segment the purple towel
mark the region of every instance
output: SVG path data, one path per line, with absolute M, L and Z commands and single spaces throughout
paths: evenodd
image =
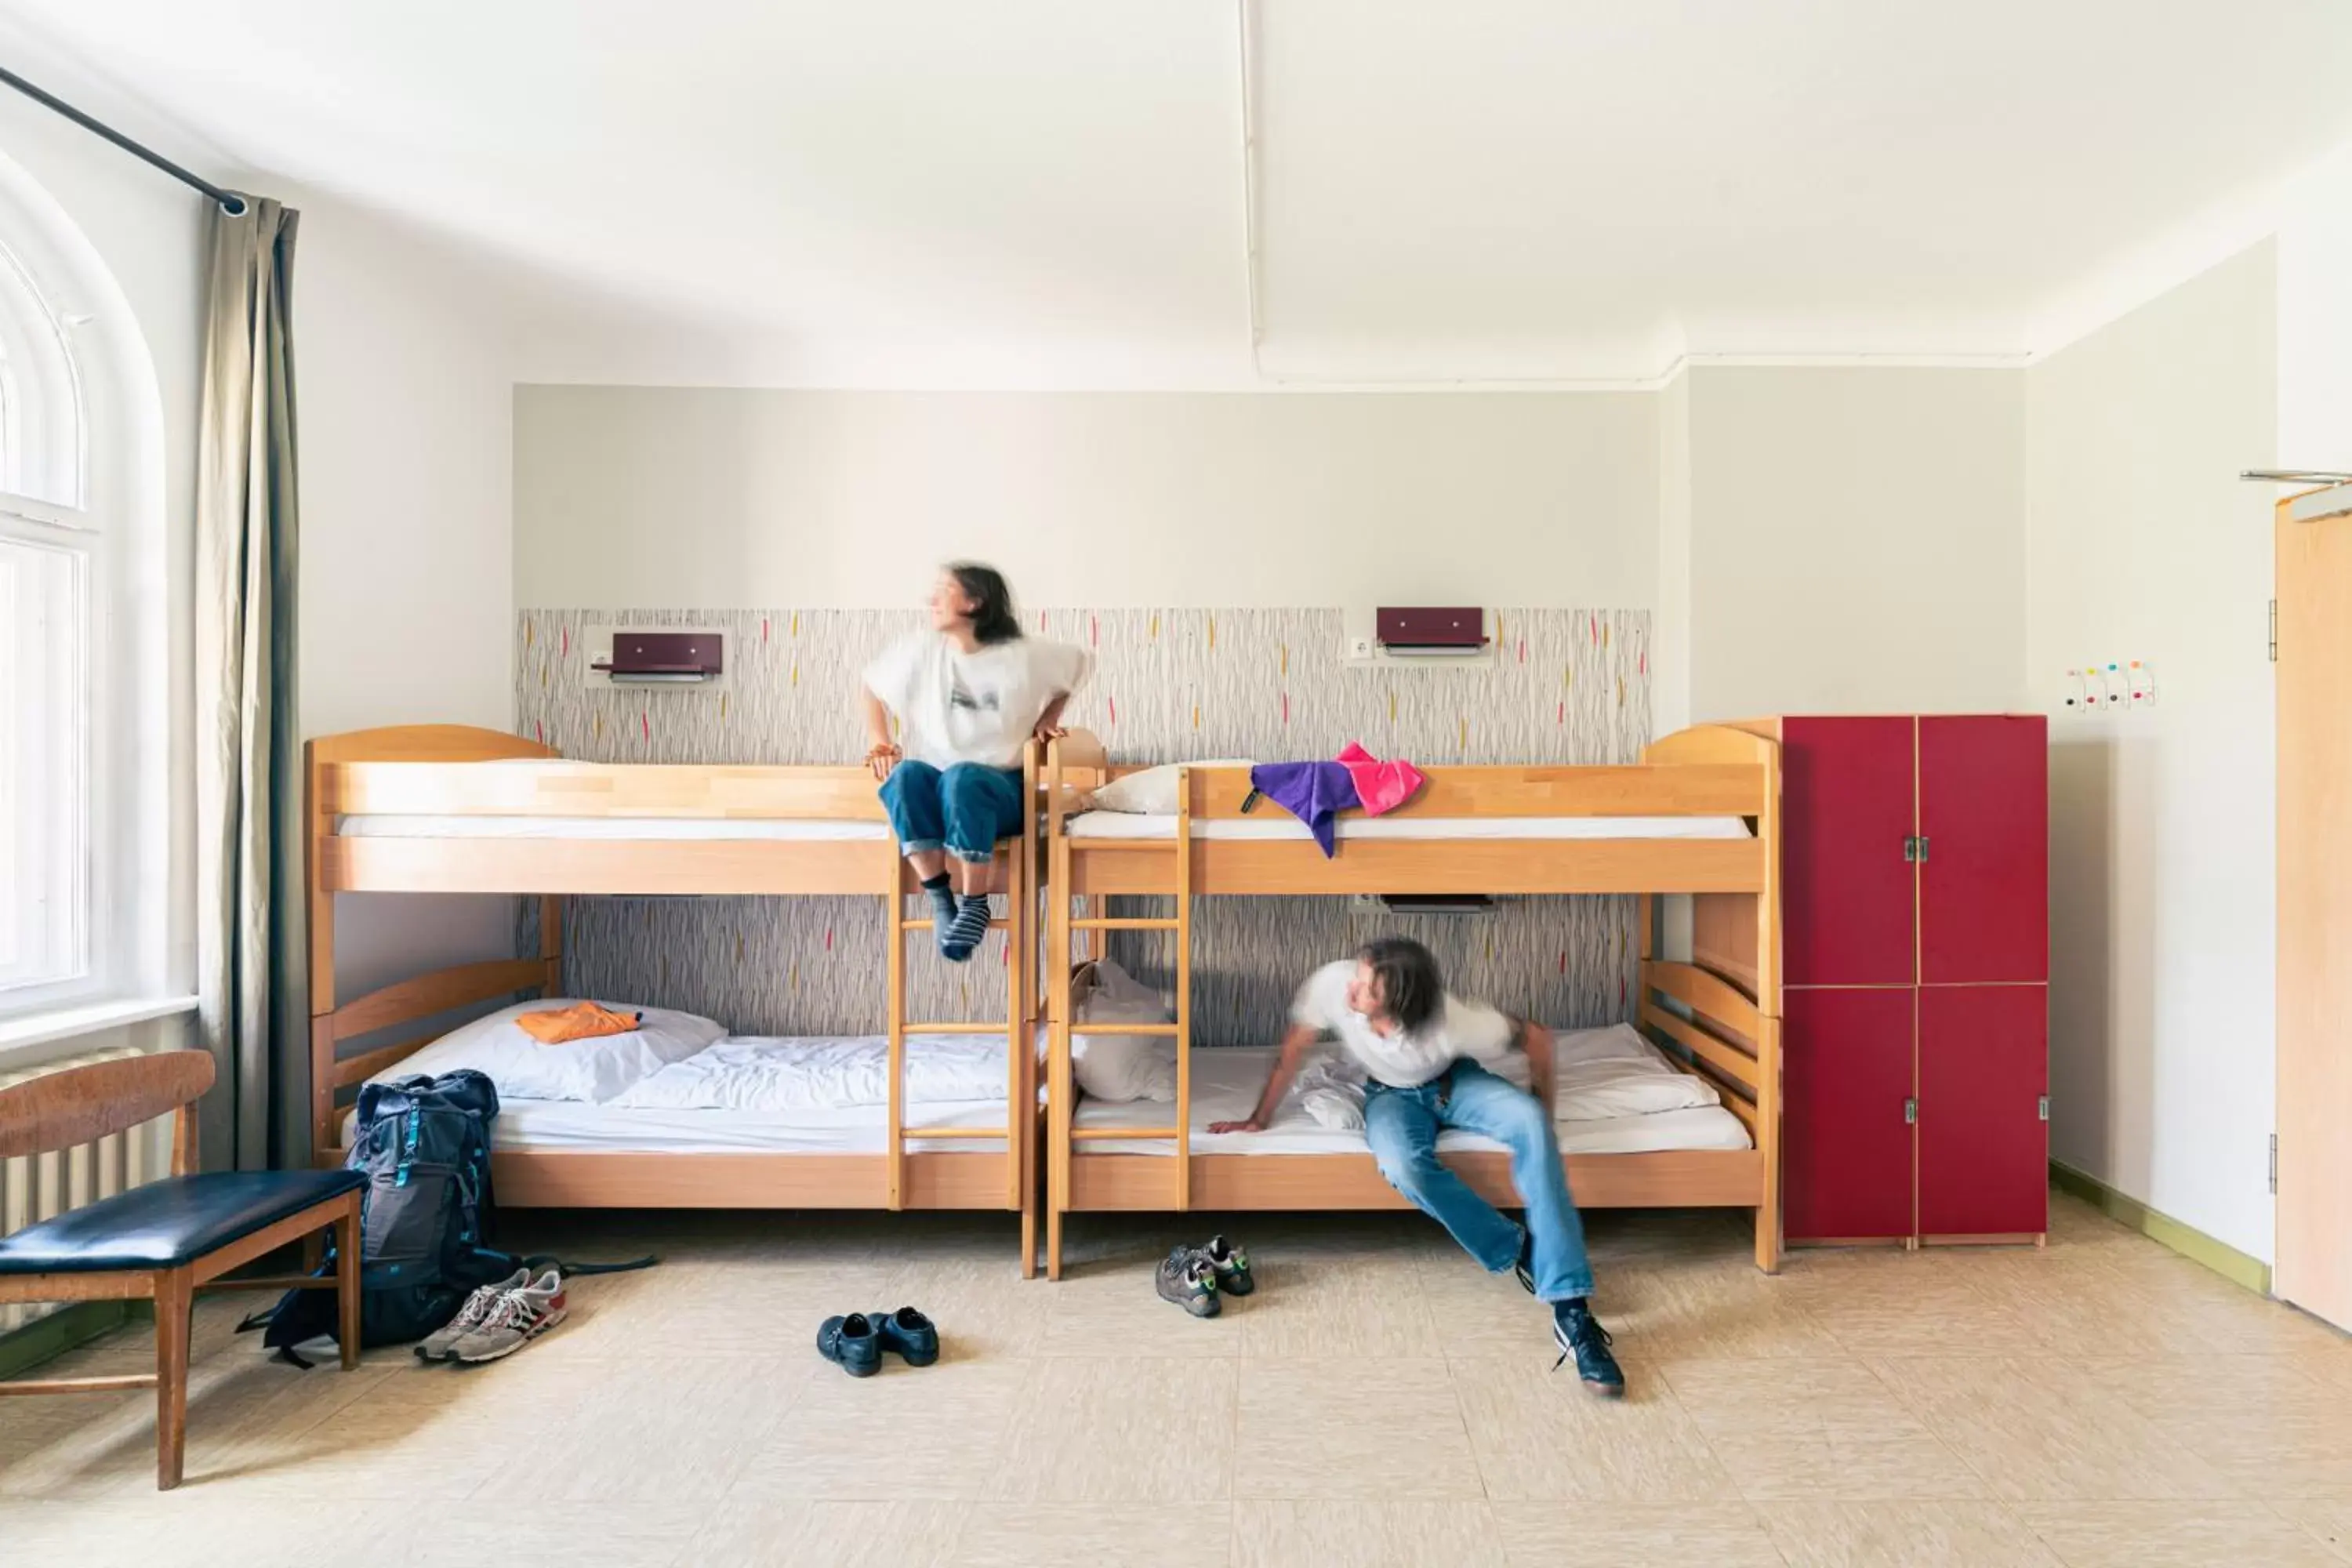
M 1337 812 L 1360 807 L 1360 800 L 1349 769 L 1335 761 L 1259 764 L 1251 769 L 1251 785 L 1306 824 L 1328 859 L 1335 854 Z

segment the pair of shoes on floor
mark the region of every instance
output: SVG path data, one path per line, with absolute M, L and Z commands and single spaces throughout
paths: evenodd
M 1201 1247 L 1177 1247 L 1158 1267 L 1155 1282 L 1159 1296 L 1178 1305 L 1195 1317 L 1207 1318 L 1220 1315 L 1223 1298 L 1250 1295 L 1255 1287 L 1246 1251 L 1219 1234 Z
M 559 1270 L 551 1268 L 534 1279 L 527 1267 L 507 1279 L 478 1288 L 464 1302 L 454 1319 L 414 1347 L 416 1354 L 425 1361 L 478 1363 L 503 1358 L 562 1323 L 568 1314 L 566 1282 Z
M 840 1315 L 826 1319 L 817 1332 L 817 1347 L 821 1354 L 854 1377 L 870 1376 L 879 1370 L 885 1352 L 897 1352 L 910 1367 L 929 1366 L 938 1360 L 940 1343 L 936 1325 L 918 1310 L 908 1305 L 892 1311 Z

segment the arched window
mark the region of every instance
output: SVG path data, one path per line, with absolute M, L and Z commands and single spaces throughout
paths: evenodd
M 163 672 L 167 632 L 163 590 L 161 409 L 151 357 L 121 288 L 79 230 L 22 170 L 0 158 L 0 1017 L 160 990 L 163 936 L 171 892 L 163 839 L 170 796 Z

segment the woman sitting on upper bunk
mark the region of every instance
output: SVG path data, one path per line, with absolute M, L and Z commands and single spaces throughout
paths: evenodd
M 1624 1382 L 1607 1333 L 1589 1310 L 1592 1279 L 1578 1213 L 1572 1202 L 1552 1126 L 1554 1079 L 1553 1037 L 1548 1029 L 1446 993 L 1434 955 L 1409 938 L 1385 938 L 1316 972 L 1297 994 L 1278 1060 L 1248 1121 L 1211 1123 L 1211 1133 L 1260 1131 L 1270 1122 L 1308 1053 L 1325 1037 L 1333 1037 L 1366 1075 L 1365 1133 L 1381 1173 L 1397 1190 L 1437 1221 L 1490 1273 L 1514 1270 L 1523 1287 L 1552 1308 L 1554 1339 L 1589 1389 L 1610 1396 L 1622 1394 Z M 1496 1140 L 1509 1150 L 1513 1182 L 1525 1205 L 1525 1228 L 1500 1214 L 1437 1157 L 1438 1132 L 1454 1126 Z M 1531 1093 L 1487 1069 L 1517 1047 L 1528 1058 Z
M 934 931 L 941 954 L 955 963 L 969 959 L 989 930 L 988 893 L 995 843 L 1021 832 L 1024 802 L 1021 764 L 1027 741 L 1056 738 L 1063 708 L 1089 668 L 1088 655 L 1074 646 L 1023 636 L 1004 577 L 989 566 L 963 562 L 943 569 L 929 599 L 932 629 L 895 643 L 864 672 L 863 711 L 869 744 L 867 755 L 897 838 L 934 905 Z M 902 742 L 892 742 L 889 719 L 898 717 Z

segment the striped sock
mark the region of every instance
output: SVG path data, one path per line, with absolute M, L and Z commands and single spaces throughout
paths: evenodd
M 989 929 L 990 907 L 986 894 L 972 894 L 960 898 L 953 920 L 945 929 L 940 942 L 940 951 L 950 962 L 961 962 L 968 959 L 984 938 Z

